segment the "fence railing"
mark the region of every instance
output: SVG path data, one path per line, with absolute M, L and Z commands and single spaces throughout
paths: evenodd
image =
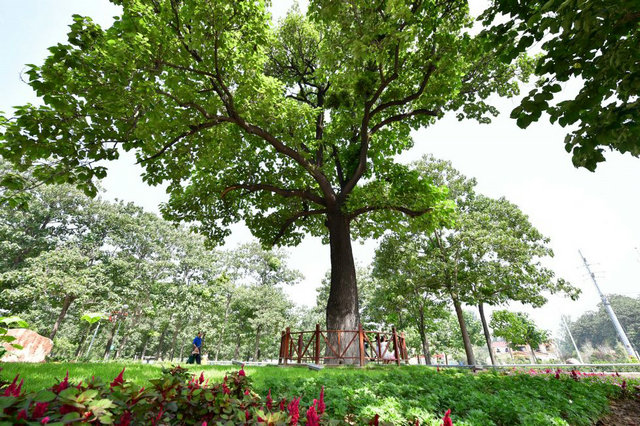
M 360 324 L 357 330 L 321 330 L 319 324 L 316 324 L 315 331 L 291 331 L 288 326 L 281 334 L 279 365 L 310 363 L 319 364 L 358 364 L 363 367 L 367 362 L 383 363 L 408 363 L 408 357 L 404 333 L 397 333 L 395 326 L 390 333 L 379 331 L 365 331 Z

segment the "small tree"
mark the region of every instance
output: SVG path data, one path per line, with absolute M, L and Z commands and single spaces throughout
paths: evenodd
M 539 329 L 527 314 L 519 312 L 513 312 L 505 310 L 494 311 L 491 320 L 491 326 L 495 336 L 501 337 L 508 341 L 511 345 L 528 345 L 534 362 L 538 362 L 535 353 L 535 348 L 547 341 L 549 337 L 546 330 Z

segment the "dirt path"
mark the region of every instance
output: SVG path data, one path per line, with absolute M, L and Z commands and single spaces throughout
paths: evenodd
M 640 400 L 632 398 L 625 398 L 611 401 L 611 413 L 597 422 L 595 426 L 640 426 Z

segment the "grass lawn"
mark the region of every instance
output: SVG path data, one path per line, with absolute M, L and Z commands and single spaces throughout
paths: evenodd
M 282 397 L 303 396 L 301 405 L 308 406 L 324 386 L 328 413 L 334 418 L 361 424 L 379 414 L 381 420 L 397 423 L 418 418 L 425 424 L 440 425 L 442 416 L 447 409 L 451 409 L 454 425 L 591 425 L 608 412 L 609 399 L 620 397 L 623 393 L 620 386 L 622 378 L 608 376 L 580 377 L 577 381 L 568 374 L 562 374 L 558 380 L 554 374 L 504 374 L 491 372 L 473 373 L 453 370 L 439 371 L 418 366 L 379 366 L 368 368 L 328 368 L 321 371 L 312 371 L 302 368 L 248 367 L 244 370 L 253 382 L 253 389 L 264 397 L 270 388 L 275 400 Z M 0 376 L 4 380 L 11 380 L 17 373 L 25 378 L 24 389 L 34 391 L 52 386 L 69 371 L 70 380 L 77 383 L 94 375 L 111 380 L 126 366 L 124 379 L 149 387 L 148 379 L 160 377 L 160 366 L 152 365 L 111 363 L 101 364 L 77 363 L 17 364 L 4 364 Z M 222 381 L 226 371 L 237 370 L 236 366 L 189 366 L 196 373 L 204 372 L 204 376 L 215 382 Z M 626 379 L 628 389 L 639 381 Z

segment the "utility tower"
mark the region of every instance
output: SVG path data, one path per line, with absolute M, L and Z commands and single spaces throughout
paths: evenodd
M 607 297 L 603 294 L 598 285 L 594 274 L 591 270 L 587 261 L 579 249 L 578 250 L 585 266 L 599 294 L 605 308 L 615 328 L 619 338 L 621 341 L 629 357 L 638 358 L 633 348 L 615 314 Z

